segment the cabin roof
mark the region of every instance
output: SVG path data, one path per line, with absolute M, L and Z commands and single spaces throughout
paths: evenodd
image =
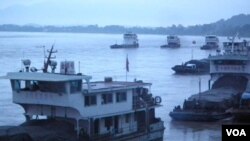
M 94 92 L 104 91 L 107 90 L 105 91 L 116 90 L 121 90 L 131 88 L 133 88 L 145 86 L 149 86 L 153 85 L 150 83 L 136 82 L 132 82 L 116 81 L 109 82 L 101 81 L 97 81 L 95 82 L 91 82 L 89 83 L 91 91 Z M 83 86 L 83 88 L 88 88 L 86 83 L 84 83 Z
M 206 38 L 219 38 L 215 35 L 207 35 Z
M 5 76 L 0 77 L 2 79 L 6 79 L 23 80 L 27 80 L 44 81 L 48 81 L 57 82 L 66 81 L 81 80 L 83 79 L 88 80 L 92 78 L 91 76 L 83 75 L 68 75 L 53 73 L 47 73 L 29 72 L 10 72 Z

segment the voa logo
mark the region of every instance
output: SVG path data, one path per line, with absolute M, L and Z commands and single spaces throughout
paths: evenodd
M 232 136 L 246 136 L 246 133 L 244 129 L 238 130 L 240 129 L 226 129 L 226 131 L 228 136 L 234 135 Z

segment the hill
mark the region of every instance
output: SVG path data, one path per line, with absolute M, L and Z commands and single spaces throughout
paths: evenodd
M 40 26 L 36 24 L 22 25 L 18 25 L 8 24 L 0 25 L 0 31 L 6 31 L 29 32 L 61 32 L 84 33 L 109 33 L 122 34 L 128 31 L 131 31 L 135 33 L 142 34 L 165 34 L 188 35 L 204 35 L 211 34 L 223 36 L 231 36 L 237 33 L 241 36 L 250 37 L 250 14 L 240 14 L 227 19 L 222 19 L 210 24 L 196 25 L 185 27 L 181 25 L 173 25 L 170 27 L 137 27 L 139 26 L 133 27 L 126 27 L 119 25 L 110 25 L 102 27 L 97 25 L 77 26 Z

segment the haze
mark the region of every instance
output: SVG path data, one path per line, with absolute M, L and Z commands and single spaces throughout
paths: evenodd
M 181 24 L 185 26 L 191 25 L 211 23 L 221 19 L 226 19 L 238 14 L 250 14 L 250 9 L 249 7 L 250 1 L 248 0 L 174 0 L 0 0 L 0 24 L 16 24 L 23 25 L 27 24 L 50 25 L 82 25 L 97 24 L 101 26 L 110 25 L 140 26 L 148 26 L 152 27 L 157 26 L 170 26 L 173 24 Z

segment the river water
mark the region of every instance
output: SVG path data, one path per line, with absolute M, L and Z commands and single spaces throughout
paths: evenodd
M 215 51 L 206 51 L 198 49 L 204 42 L 204 36 L 180 36 L 181 42 L 181 48 L 173 49 L 161 49 L 160 45 L 164 44 L 166 40 L 166 36 L 162 35 L 138 35 L 140 46 L 138 49 L 110 49 L 109 46 L 115 43 L 122 44 L 122 35 L 118 34 L 84 34 L 62 33 L 39 33 L 5 32 L 0 32 L 0 76 L 4 75 L 8 72 L 19 71 L 21 67 L 21 59 L 31 59 L 32 63 L 31 65 L 41 69 L 43 63 L 44 53 L 43 46 L 49 49 L 53 43 L 57 50 L 56 59 L 58 62 L 66 60 L 70 60 L 75 61 L 76 71 L 80 70 L 83 74 L 92 75 L 93 80 L 102 80 L 106 76 L 111 76 L 115 80 L 125 80 L 126 72 L 125 64 L 127 54 L 129 61 L 129 67 L 128 80 L 141 80 L 152 83 L 151 91 L 154 96 L 161 96 L 163 106 L 156 110 L 156 116 L 162 118 L 166 127 L 164 135 L 164 141 L 210 141 L 221 140 L 221 126 L 224 122 L 201 123 L 197 122 L 182 122 L 172 121 L 168 114 L 176 105 L 181 105 L 185 98 L 199 91 L 198 83 L 200 78 L 202 82 L 201 88 L 202 92 L 208 88 L 208 83 L 209 75 L 177 75 L 170 69 L 175 65 L 180 64 L 191 59 L 199 59 L 208 57 L 209 54 L 215 54 Z M 17 125 L 24 122 L 23 109 L 19 106 L 12 103 L 12 98 L 10 84 L 8 80 L 0 80 L 0 125 Z M 220 37 L 220 41 L 225 41 L 226 37 Z M 196 44 L 191 43 L 195 40 Z

